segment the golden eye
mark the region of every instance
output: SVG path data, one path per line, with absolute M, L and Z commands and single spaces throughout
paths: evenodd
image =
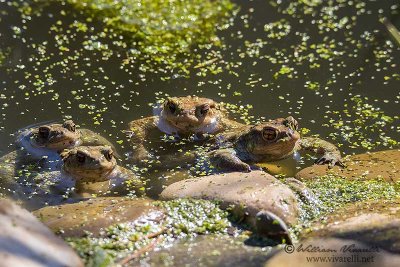
M 169 105 L 169 111 L 170 109 L 171 113 L 175 113 L 176 111 L 176 105 L 172 103 Z
M 86 158 L 85 154 L 84 154 L 80 152 L 79 151 L 76 155 L 77 161 L 80 163 L 84 163 L 86 159 Z
M 50 129 L 48 127 L 42 126 L 44 127 L 39 127 L 39 129 L 38 133 L 41 138 L 47 139 L 49 137 L 50 133 Z
M 208 113 L 210 109 L 210 105 L 209 104 L 205 104 L 201 106 L 199 110 L 200 110 L 200 114 L 203 116 L 204 116 Z
M 114 154 L 112 150 L 107 150 L 109 151 L 105 151 L 104 154 L 105 158 L 109 161 L 111 161 L 113 158 Z
M 69 130 L 70 131 L 74 132 L 76 131 L 76 127 L 75 123 L 71 120 L 68 120 L 63 123 L 63 127 Z
M 273 141 L 277 139 L 278 135 L 278 131 L 275 129 L 271 128 L 267 128 L 263 130 L 262 135 L 263 139 L 267 141 Z
M 173 102 L 170 100 L 169 100 L 165 103 L 164 107 L 170 111 L 170 112 L 174 114 L 177 110 L 177 105 Z

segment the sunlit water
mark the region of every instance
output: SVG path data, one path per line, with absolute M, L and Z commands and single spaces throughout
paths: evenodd
M 37 123 L 71 118 L 83 127 L 97 131 L 112 141 L 123 156 L 131 150 L 123 132 L 129 121 L 152 115 L 152 103 L 167 95 L 178 96 L 191 94 L 208 97 L 235 105 L 235 110 L 251 106 L 246 123 L 291 115 L 298 119 L 300 126 L 309 129 L 309 134 L 316 134 L 339 145 L 344 154 L 360 153 L 369 150 L 380 150 L 397 147 L 396 141 L 400 139 L 399 117 L 400 83 L 400 50 L 378 18 L 386 17 L 400 28 L 399 3 L 394 1 L 372 1 L 363 5 L 361 1 L 340 4 L 334 9 L 316 7 L 316 14 L 303 14 L 306 4 L 298 4 L 293 16 L 286 5 L 280 3 L 272 5 L 264 1 L 237 1 L 240 11 L 235 17 L 231 27 L 218 33 L 225 45 L 208 53 L 216 55 L 206 64 L 221 68 L 215 75 L 203 68 L 193 68 L 187 78 L 173 72 L 140 70 L 146 62 L 123 63 L 129 48 L 123 48 L 112 42 L 124 40 L 118 36 L 96 39 L 95 35 L 82 33 L 70 26 L 75 21 L 85 21 L 85 17 L 68 6 L 55 3 L 45 7 L 39 16 L 32 15 L 30 19 L 22 18 L 18 10 L 5 2 L 0 2 L 0 49 L 4 56 L 0 69 L 0 153 L 5 154 L 13 149 L 14 134 L 18 129 Z M 148 182 L 151 196 L 156 197 L 164 185 L 180 179 L 182 172 L 186 178 L 186 171 L 159 174 L 156 167 L 148 174 L 138 171 Z M 186 145 L 171 144 L 165 148 L 163 141 L 154 140 L 154 146 L 161 156 L 164 150 L 189 149 Z M 297 160 L 286 163 L 291 175 L 303 166 Z M 87 40 L 99 40 L 108 47 L 89 46 Z M 100 22 L 89 22 L 95 32 L 103 26 Z M 233 114 L 232 118 L 242 121 L 239 114 Z M 167 182 L 163 179 L 165 175 L 173 177 Z

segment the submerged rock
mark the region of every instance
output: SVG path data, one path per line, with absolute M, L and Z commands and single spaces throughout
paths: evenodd
M 297 223 L 299 214 L 299 206 L 296 197 L 290 188 L 272 176 L 261 171 L 253 171 L 249 173 L 234 172 L 227 174 L 221 174 L 186 180 L 175 183 L 169 186 L 162 192 L 160 198 L 166 200 L 184 198 L 188 198 L 212 200 L 216 200 L 221 202 L 221 207 L 225 209 L 232 209 L 233 213 L 239 217 L 245 219 L 251 226 L 256 227 L 256 215 L 261 211 L 266 211 L 271 212 L 279 217 L 288 225 L 292 225 Z
M 351 156 L 345 161 L 346 168 L 341 168 L 336 166 L 330 169 L 326 166 L 320 165 L 315 165 L 306 168 L 300 171 L 296 174 L 296 178 L 300 180 L 307 180 L 322 176 L 329 174 L 353 179 L 360 177 L 367 179 L 374 179 L 378 178 L 394 182 L 400 180 L 400 150 L 388 150 L 362 154 Z
M 361 266 L 367 266 L 394 267 L 400 265 L 400 256 L 388 252 L 370 245 L 349 239 L 327 238 L 308 239 L 293 246 L 289 245 L 269 259 L 264 267 L 298 266 L 305 267 L 327 267 L 352 266 L 356 267 Z
M 232 227 L 227 218 L 227 212 L 220 209 L 217 204 L 210 201 L 202 200 L 190 200 L 184 199 L 161 202 L 156 202 L 153 204 L 161 209 L 165 212 L 156 211 L 147 213 L 137 219 L 113 224 L 102 231 L 97 236 L 89 235 L 82 238 L 67 238 L 70 245 L 76 249 L 89 266 L 114 266 L 112 262 L 119 266 L 125 266 L 134 260 L 139 258 L 148 252 L 156 248 L 168 248 L 173 245 L 173 242 L 183 238 L 194 237 L 198 235 L 223 234 L 231 233 L 232 235 L 238 232 Z
M 241 237 L 235 237 L 223 235 L 204 235 L 191 238 L 185 239 L 175 243 L 170 247 L 163 248 L 159 250 L 151 252 L 145 259 L 140 260 L 136 260 L 132 263 L 136 266 L 140 264 L 147 266 L 228 266 L 261 266 L 266 260 L 271 249 L 245 245 L 245 238 Z
M 84 236 L 87 231 L 96 236 L 104 229 L 111 225 L 135 220 L 143 215 L 159 209 L 151 205 L 152 201 L 144 198 L 136 199 L 132 199 L 121 197 L 105 197 L 91 199 L 77 203 L 46 207 L 35 211 L 34 215 L 38 216 L 51 230 L 59 232 L 62 237 L 79 237 Z
M 61 266 L 84 266 L 81 260 L 78 256 L 66 243 L 56 236 L 46 227 L 41 223 L 31 214 L 10 201 L 4 199 L 0 201 L 0 250 L 1 266 Z

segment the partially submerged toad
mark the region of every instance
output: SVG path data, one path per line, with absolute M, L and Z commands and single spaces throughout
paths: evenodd
M 61 163 L 61 158 L 59 153 L 65 149 L 83 145 L 93 146 L 98 145 L 112 145 L 108 140 L 96 133 L 87 129 L 78 129 L 72 120 L 67 120 L 61 124 L 55 123 L 26 128 L 20 131 L 16 139 L 15 144 L 16 149 L 0 158 L 0 178 L 2 191 L 14 191 L 19 190 L 15 183 L 17 178 L 27 171 L 53 170 L 58 168 Z
M 72 180 L 77 183 L 88 183 L 107 182 L 110 190 L 122 192 L 129 192 L 134 191 L 138 194 L 144 193 L 140 190 L 143 186 L 143 183 L 138 179 L 132 171 L 118 165 L 112 148 L 108 146 L 81 146 L 67 150 L 61 153 L 61 156 L 63 160 L 62 175 Z
M 16 191 L 8 196 L 18 200 L 24 202 L 26 207 L 34 209 L 46 205 L 55 205 L 63 203 L 77 201 L 85 197 L 84 193 L 99 195 L 125 195 L 129 194 L 140 195 L 144 193 L 143 188 L 144 184 L 133 172 L 118 165 L 111 147 L 107 146 L 80 146 L 75 148 L 64 150 L 60 155 L 62 159 L 62 165 L 58 170 L 34 172 L 29 173 L 14 180 Z M 90 192 L 84 192 L 83 190 L 88 184 L 90 188 Z
M 60 124 L 47 124 L 22 130 L 18 135 L 16 139 L 16 150 L 0 158 L 0 162 L 9 161 L 17 161 L 21 164 L 26 164 L 43 159 L 50 161 L 60 160 L 59 153 L 65 149 L 72 148 L 81 145 L 95 146 L 96 145 L 113 145 L 106 139 L 93 131 L 86 129 L 78 129 L 72 120 L 68 120 Z
M 211 99 L 194 96 L 186 96 L 184 97 L 170 97 L 164 102 L 160 111 L 154 116 L 133 121 L 129 123 L 128 137 L 132 143 L 133 149 L 133 156 L 134 160 L 139 160 L 147 158 L 149 154 L 145 146 L 145 143 L 153 133 L 166 134 L 177 136 L 182 136 L 195 135 L 200 138 L 205 134 L 214 134 L 233 129 L 243 126 L 243 124 L 228 119 L 226 113 L 220 104 Z
M 249 164 L 265 161 L 272 161 L 282 159 L 287 157 L 299 150 L 310 150 L 321 155 L 316 162 L 318 164 L 324 164 L 344 166 L 342 161 L 340 152 L 336 146 L 319 138 L 309 137 L 300 138 L 300 134 L 297 132 L 298 128 L 298 123 L 292 116 L 285 118 L 280 118 L 263 123 L 251 126 L 244 126 L 228 133 L 223 133 L 216 136 L 218 150 L 211 151 L 208 155 L 212 164 L 220 170 L 229 171 L 241 171 L 248 172 L 252 169 Z

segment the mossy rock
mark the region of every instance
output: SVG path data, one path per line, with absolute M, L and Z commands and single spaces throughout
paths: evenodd
M 54 231 L 65 237 L 78 237 L 85 236 L 88 231 L 95 236 L 107 227 L 115 224 L 133 221 L 146 214 L 161 209 L 152 206 L 152 200 L 142 198 L 136 199 L 132 199 L 121 197 L 105 197 L 103 198 L 95 198 L 77 203 L 45 207 L 34 212 L 34 215 L 41 219 L 44 224 Z
M 289 187 L 278 180 L 274 177 L 262 171 L 253 171 L 249 173 L 234 172 L 226 174 L 221 174 L 206 176 L 199 178 L 185 180 L 173 184 L 167 187 L 160 195 L 161 199 L 165 200 L 185 198 L 190 198 L 220 201 L 222 208 L 232 210 L 233 213 L 241 219 L 245 219 L 250 225 L 255 226 L 255 217 L 258 212 L 265 210 L 274 213 L 284 221 L 287 225 L 292 225 L 297 223 L 299 216 L 299 205 L 295 195 Z
M 138 266 L 145 261 L 145 266 L 221 266 L 244 266 L 253 267 L 260 266 L 264 263 L 268 256 L 268 251 L 261 247 L 253 246 L 249 246 L 244 243 L 246 237 L 242 236 L 214 235 L 202 235 L 194 238 L 181 240 L 170 246 L 149 253 L 148 257 L 144 260 L 134 260 L 133 265 Z
M 336 166 L 330 169 L 324 165 L 315 165 L 306 168 L 298 172 L 295 177 L 300 180 L 308 180 L 327 175 L 331 175 L 343 177 L 350 179 L 362 178 L 367 180 L 374 179 L 382 179 L 391 182 L 395 182 L 400 180 L 400 150 L 387 150 L 383 151 L 361 154 L 348 157 L 345 162 L 347 168 L 343 168 Z

